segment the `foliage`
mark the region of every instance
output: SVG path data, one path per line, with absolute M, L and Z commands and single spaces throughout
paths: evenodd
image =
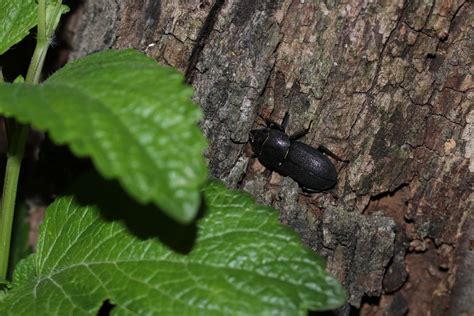
M 104 220 L 97 208 L 89 206 L 81 206 L 70 197 L 60 198 L 48 208 L 46 220 L 42 228 L 37 253 L 31 256 L 18 267 L 13 284 L 14 288 L 0 306 L 0 315 L 27 315 L 32 312 L 39 315 L 54 315 L 60 310 L 62 314 L 89 315 L 96 313 L 105 298 L 117 305 L 114 312 L 128 314 L 139 314 L 144 310 L 158 314 L 189 315 L 256 314 L 300 314 L 307 308 L 317 309 L 337 307 L 345 295 L 335 281 L 324 272 L 322 261 L 308 249 L 302 248 L 296 235 L 287 228 L 279 224 L 276 211 L 256 204 L 248 197 L 239 192 L 227 190 L 222 184 L 211 182 L 204 190 L 206 213 L 197 223 L 197 236 L 191 251 L 184 255 L 172 250 L 165 244 L 155 239 L 141 240 L 136 237 L 120 222 Z
M 0 5 L 0 55 L 6 52 L 9 48 L 23 39 L 28 34 L 30 29 L 36 25 L 37 15 L 36 5 L 34 0 L 25 0 L 21 1 L 15 0 L 1 0 Z
M 94 54 L 72 63 L 57 72 L 41 85 L 7 84 L 0 86 L 0 112 L 7 116 L 13 116 L 23 123 L 30 123 L 38 129 L 48 131 L 51 138 L 59 144 L 68 144 L 76 155 L 90 157 L 99 171 L 108 178 L 118 179 L 132 196 L 143 203 L 152 202 L 177 220 L 188 222 L 194 218 L 199 206 L 199 188 L 208 176 L 202 154 L 207 144 L 196 124 L 201 112 L 191 101 L 192 89 L 183 84 L 183 77 L 173 69 L 159 66 L 153 60 L 134 50 L 115 51 L 111 50 Z

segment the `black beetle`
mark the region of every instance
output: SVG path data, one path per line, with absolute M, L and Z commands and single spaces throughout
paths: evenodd
M 267 168 L 284 176 L 288 176 L 297 182 L 305 192 L 318 192 L 332 188 L 337 182 L 337 172 L 335 167 L 326 155 L 328 155 L 339 161 L 343 161 L 333 153 L 323 146 L 315 148 L 296 140 L 307 134 L 311 127 L 311 122 L 308 128 L 289 136 L 285 131 L 288 121 L 288 112 L 284 118 L 282 124 L 280 125 L 268 119 L 264 119 L 266 123 L 266 128 L 256 129 L 250 131 L 250 142 L 253 152 L 261 163 Z

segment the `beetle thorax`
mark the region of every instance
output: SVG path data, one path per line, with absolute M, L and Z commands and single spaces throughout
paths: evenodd
M 269 158 L 276 161 L 283 161 L 287 154 L 290 147 L 290 140 L 287 134 L 277 129 L 269 128 L 264 128 L 262 129 L 252 130 L 250 134 L 250 142 L 253 150 L 256 155 L 260 158 Z

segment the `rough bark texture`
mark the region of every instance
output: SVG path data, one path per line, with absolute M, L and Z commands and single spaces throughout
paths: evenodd
M 160 63 L 176 67 L 183 72 L 196 91 L 195 100 L 203 109 L 205 117 L 201 125 L 210 142 L 208 157 L 212 175 L 253 194 L 260 202 L 272 205 L 281 211 L 281 220 L 299 232 L 304 242 L 328 259 L 328 269 L 338 277 L 350 293 L 349 304 L 337 312 L 342 315 L 357 308 L 362 315 L 446 315 L 474 315 L 472 270 L 473 260 L 473 176 L 474 168 L 473 53 L 474 4 L 467 1 L 346 1 L 220 0 L 210 1 L 96 0 L 85 1 L 69 22 L 72 59 L 101 49 L 132 47 L 142 50 Z M 336 163 L 340 179 L 333 191 L 305 196 L 294 181 L 264 169 L 250 154 L 249 146 L 235 143 L 247 139 L 248 132 L 257 125 L 258 114 L 280 121 L 288 110 L 290 115 L 289 132 L 293 132 L 313 121 L 312 131 L 303 141 L 314 146 L 323 144 L 350 163 Z

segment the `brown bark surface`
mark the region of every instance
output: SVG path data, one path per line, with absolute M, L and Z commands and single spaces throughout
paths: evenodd
M 349 304 L 338 312 L 342 315 L 357 308 L 362 315 L 461 315 L 473 315 L 473 221 L 474 123 L 473 99 L 474 3 L 467 1 L 334 1 L 216 0 L 212 1 L 88 0 L 72 17 L 68 26 L 73 59 L 101 49 L 133 47 L 142 50 L 162 64 L 176 66 L 196 89 L 195 100 L 203 110 L 205 117 L 201 125 L 210 142 L 207 155 L 213 176 L 251 193 L 260 202 L 271 205 L 281 211 L 281 220 L 298 231 L 304 242 L 327 259 L 329 269 L 350 292 Z M 257 126 L 258 114 L 280 121 L 286 112 L 290 113 L 289 134 L 313 122 L 312 129 L 303 141 L 314 146 L 325 145 L 349 163 L 336 162 L 340 177 L 337 186 L 329 192 L 305 195 L 294 181 L 267 170 L 252 157 L 249 146 L 234 143 L 247 140 L 249 131 Z

